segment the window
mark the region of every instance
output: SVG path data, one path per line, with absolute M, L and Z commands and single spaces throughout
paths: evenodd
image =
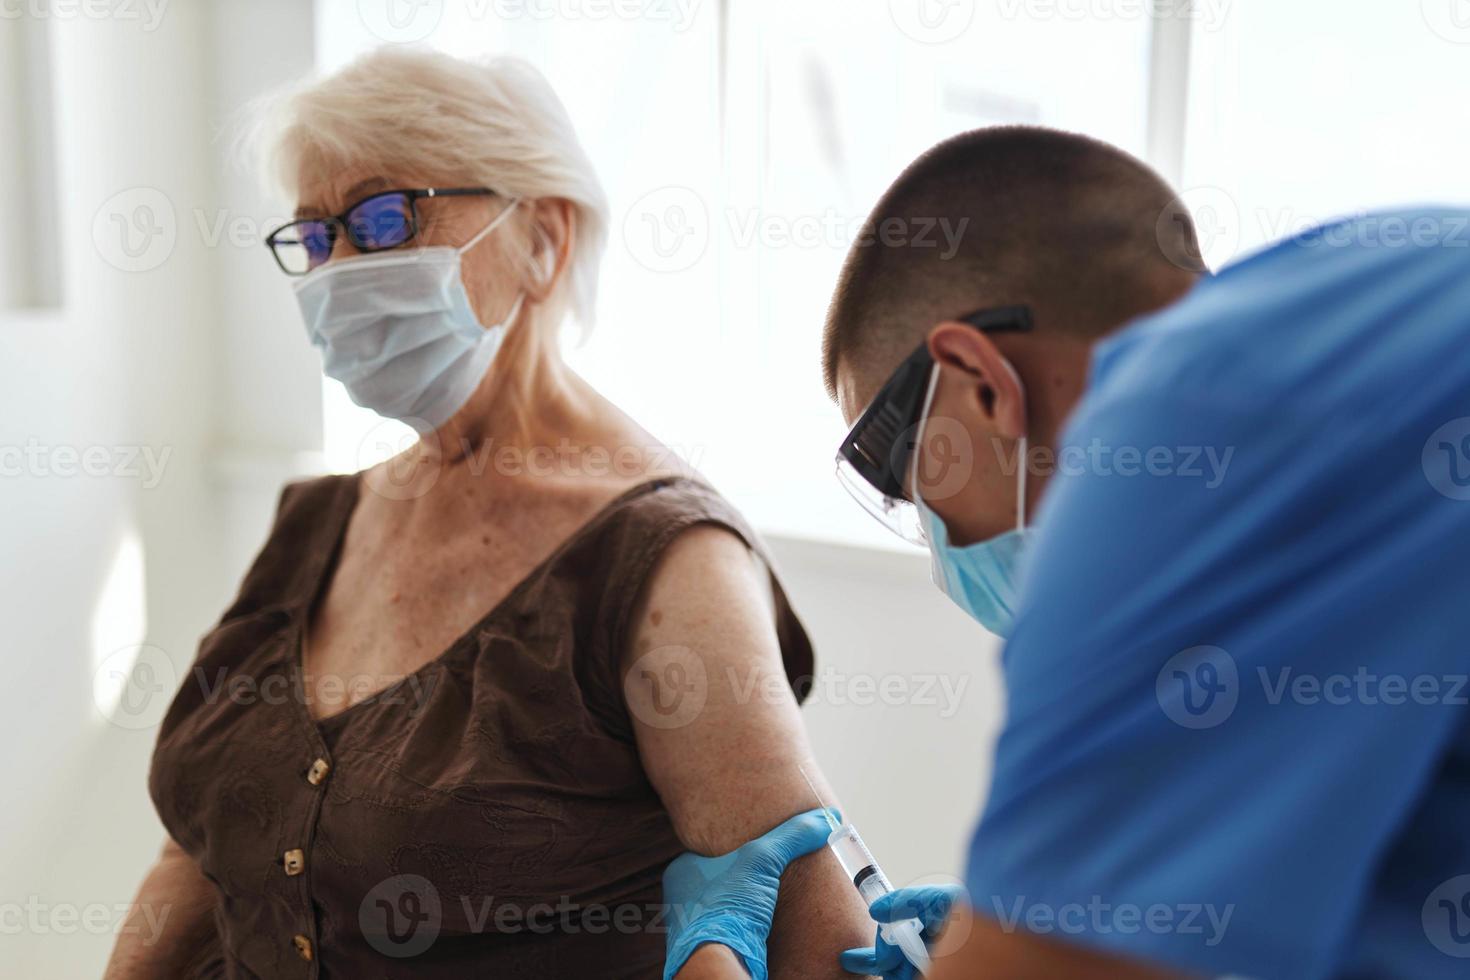
M 842 3 L 645 3 L 638 19 L 619 17 L 629 6 L 558 2 L 405 4 L 394 21 L 375 4 L 323 0 L 318 7 L 321 67 L 328 70 L 385 41 L 420 41 L 458 55 L 511 52 L 538 65 L 564 100 L 611 199 L 612 222 L 596 331 L 568 360 L 596 386 L 705 473 L 766 532 L 905 548 L 863 513 L 833 478 L 833 456 L 845 426 L 822 389 L 819 356 L 822 319 L 843 257 L 873 202 L 914 155 L 948 135 L 986 123 L 1031 122 L 1086 131 L 1142 155 L 1146 147 L 1150 26 L 1145 16 L 1083 20 L 1053 5 L 1043 17 L 1020 0 L 1000 4 Z M 351 470 L 401 446 L 375 417 L 352 406 L 338 385 L 328 382 L 325 420 L 328 463 Z M 575 11 L 596 9 L 607 16 L 578 18 Z
M 1463 162 L 1470 154 L 1470 104 L 1460 95 L 1470 87 L 1470 9 L 1462 0 L 1439 0 L 1349 8 L 1324 0 L 1286 4 L 1233 4 L 1214 24 L 1198 23 L 1194 35 L 1183 187 L 1185 199 L 1195 213 L 1207 259 L 1214 268 L 1243 253 L 1331 218 L 1394 205 L 1470 203 Z
M 0 237 L 0 310 L 58 306 L 60 302 L 58 219 L 52 132 L 49 17 L 0 16 L 0 132 L 6 135 L 0 142 L 0 213 L 6 214 L 9 234 Z

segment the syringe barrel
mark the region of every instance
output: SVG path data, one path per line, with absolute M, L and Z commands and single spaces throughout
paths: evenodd
M 829 835 L 827 843 L 856 887 L 865 905 L 871 906 L 879 897 L 893 891 L 893 887 L 880 868 L 857 831 L 851 824 L 845 823 Z M 929 959 L 918 920 L 908 919 L 899 922 L 881 924 L 879 929 L 885 940 L 900 948 L 912 964 L 923 974 L 929 971 Z
M 866 905 L 871 905 L 876 899 L 893 890 L 892 886 L 881 870 L 856 829 L 851 824 L 845 823 L 829 835 L 827 843 L 856 887 Z

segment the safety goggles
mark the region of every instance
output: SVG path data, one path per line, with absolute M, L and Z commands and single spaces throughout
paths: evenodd
M 840 446 L 836 458 L 838 479 L 866 511 L 895 533 L 914 544 L 926 544 L 917 510 L 909 495 L 907 480 L 919 431 L 930 400 L 934 363 L 925 340 L 900 364 L 856 422 Z M 956 319 L 986 333 L 1027 332 L 1033 329 L 1032 314 L 1027 306 L 1009 306 L 979 310 Z
M 340 215 L 299 219 L 280 227 L 267 236 L 266 242 L 282 271 L 291 276 L 302 276 L 326 262 L 343 234 L 358 252 L 368 253 L 397 248 L 413 240 L 420 229 L 417 201 L 427 198 L 495 195 L 495 191 L 481 187 L 471 188 L 437 188 L 392 190 L 375 193 L 356 202 Z

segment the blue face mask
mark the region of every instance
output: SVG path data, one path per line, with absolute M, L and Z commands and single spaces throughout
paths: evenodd
M 993 633 L 1005 638 L 1011 633 L 1018 601 L 1020 571 L 1029 532 L 1025 525 L 1027 440 L 1024 436 L 1018 441 L 1017 462 L 1017 527 L 992 538 L 961 547 L 950 544 L 944 522 L 923 500 L 918 488 L 918 446 L 922 445 L 923 425 L 922 421 L 915 445 L 912 483 L 914 500 L 931 554 L 931 573 L 934 583 L 963 610 Z M 931 389 L 924 406 L 922 418 L 927 418 L 935 384 L 931 382 Z
M 502 223 L 518 203 L 513 199 L 492 221 L 461 248 L 439 246 L 393 250 L 329 262 L 296 282 L 296 293 L 311 342 L 321 351 L 325 374 L 342 383 L 353 401 L 386 417 L 438 428 L 462 408 L 478 387 L 522 305 L 524 293 L 520 294 L 503 322 L 486 327 L 477 321 L 462 279 L 461 256 Z

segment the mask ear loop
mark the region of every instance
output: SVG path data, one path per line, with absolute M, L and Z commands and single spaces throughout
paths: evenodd
M 456 251 L 460 258 L 488 235 L 504 221 L 520 202 L 520 198 L 512 198 L 503 210 L 488 223 L 489 224 Z M 508 332 L 520 312 L 525 296 L 524 290 L 517 297 L 510 310 L 501 322 L 485 329 L 488 334 L 499 330 Z
M 1018 439 L 1018 453 L 1017 457 L 1019 470 L 1017 484 L 1017 531 L 1024 531 L 1026 527 L 1028 460 L 1028 437 L 1023 435 Z
M 475 235 L 464 245 L 457 250 L 458 254 L 462 256 L 489 234 L 504 221 L 520 202 L 519 198 L 512 198 L 503 210 L 496 216 L 479 232 Z
M 513 305 L 504 318 L 500 323 L 488 329 L 492 331 L 497 329 L 501 329 L 508 332 L 510 328 L 515 322 L 521 309 L 526 294 L 522 291 L 517 297 Z
M 922 404 L 915 434 L 914 446 L 911 454 L 909 478 L 916 506 L 920 504 L 921 493 L 919 485 L 919 461 L 922 448 L 922 439 L 936 392 L 941 366 L 936 362 L 933 367 L 925 397 Z
M 1017 458 L 1018 474 L 1017 478 L 1016 531 L 1024 531 L 1026 527 L 1027 495 L 1027 483 L 1029 464 L 1029 441 L 1026 435 L 1018 437 L 1017 450 Z M 1017 387 L 1024 395 L 1025 387 L 1015 367 L 1007 360 L 1001 360 L 1011 375 Z

